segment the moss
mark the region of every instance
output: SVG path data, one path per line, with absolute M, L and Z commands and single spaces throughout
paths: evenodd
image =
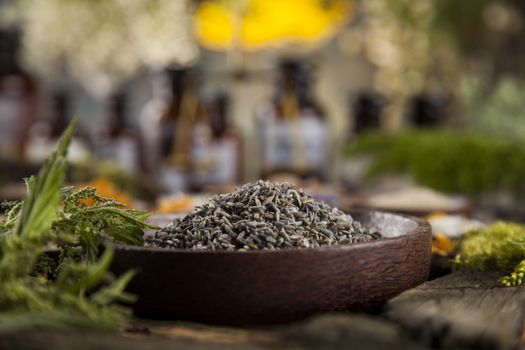
M 368 172 L 368 178 L 372 179 L 384 174 L 395 173 L 411 175 L 418 183 L 445 192 L 452 192 L 475 196 L 482 193 L 504 189 L 517 193 L 522 193 L 525 188 L 525 148 L 514 141 L 482 134 L 441 130 L 410 130 L 394 134 L 374 133 L 362 136 L 357 141 L 346 149 L 346 155 L 369 154 L 373 156 L 372 164 Z
M 462 242 L 460 246 L 460 267 L 465 269 L 482 270 L 512 270 L 525 256 L 525 250 L 515 242 L 525 241 L 525 226 L 519 224 L 498 222 L 485 229 L 474 231 L 468 234 Z
M 521 224 L 498 222 L 489 227 L 468 233 L 460 245 L 459 253 L 456 257 L 455 262 L 456 267 L 463 270 L 477 270 L 481 271 L 496 270 L 514 270 L 511 274 L 502 278 L 501 283 L 506 286 L 521 285 L 525 270 L 525 226 Z

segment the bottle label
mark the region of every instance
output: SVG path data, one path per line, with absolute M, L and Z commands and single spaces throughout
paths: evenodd
M 115 140 L 109 140 L 101 143 L 97 148 L 97 153 L 100 158 L 108 160 L 113 160 L 119 164 L 122 169 L 130 173 L 137 171 L 138 163 L 138 148 L 136 144 L 133 140 L 125 138 L 120 138 Z
M 328 156 L 328 129 L 325 123 L 321 120 L 313 116 L 302 116 L 295 120 L 291 121 L 274 120 L 266 122 L 262 128 L 262 135 L 264 159 L 265 166 L 270 169 L 275 168 L 290 168 L 299 167 L 312 170 L 315 169 L 324 172 L 326 163 Z
M 19 120 L 19 116 L 21 113 L 21 105 L 24 102 L 14 97 L 4 96 L 0 96 L 0 157 L 5 158 L 12 158 L 15 151 L 15 144 L 17 140 L 17 136 L 19 133 L 18 126 Z
M 193 178 L 195 185 L 199 186 L 212 185 L 223 185 L 235 183 L 238 165 L 238 153 L 235 141 L 230 139 L 226 139 L 215 140 L 205 143 L 195 144 L 192 148 L 191 156 L 193 168 Z

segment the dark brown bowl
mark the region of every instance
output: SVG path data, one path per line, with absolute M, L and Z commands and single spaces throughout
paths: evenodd
M 376 229 L 388 238 L 365 243 L 317 248 L 238 252 L 234 251 L 197 251 L 123 246 L 117 245 L 112 270 L 117 274 L 132 268 L 140 270 L 127 289 L 139 297 L 134 309 L 138 316 L 147 318 L 184 320 L 223 325 L 256 325 L 282 323 L 303 319 L 315 313 L 333 311 L 361 310 L 376 307 L 390 298 L 425 281 L 429 271 L 431 252 L 431 237 L 429 224 L 420 219 L 400 215 L 378 212 L 357 211 L 349 213 L 366 227 Z

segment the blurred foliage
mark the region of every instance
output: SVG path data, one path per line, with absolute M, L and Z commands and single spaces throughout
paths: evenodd
M 133 198 L 129 194 L 118 189 L 115 184 L 106 178 L 102 177 L 98 177 L 93 180 L 86 183 L 83 183 L 78 186 L 79 188 L 86 187 L 95 189 L 98 195 L 106 198 L 110 198 L 128 208 L 133 207 Z M 83 202 L 89 206 L 93 205 L 97 202 L 91 198 L 88 198 Z
M 410 130 L 394 134 L 376 133 L 364 135 L 346 149 L 346 154 L 350 156 L 358 154 L 371 154 L 372 162 L 368 172 L 368 177 L 372 178 L 389 173 L 410 174 L 418 183 L 442 191 L 460 193 L 470 195 L 477 195 L 487 192 L 505 189 L 510 190 L 516 194 L 522 193 L 525 188 L 525 148 L 519 143 L 506 138 L 474 133 L 443 130 Z
M 448 94 L 454 91 L 461 78 L 463 70 L 463 62 L 453 42 L 449 37 L 450 33 L 443 29 L 439 29 L 435 22 L 438 10 L 437 0 L 420 0 L 416 1 L 402 0 L 385 1 L 381 0 L 368 0 L 360 2 L 360 20 L 356 21 L 356 27 L 351 27 L 350 31 L 355 31 L 360 39 L 362 53 L 375 67 L 373 82 L 374 88 L 387 97 L 389 104 L 385 109 L 385 115 L 384 126 L 389 129 L 397 129 L 401 123 L 401 118 L 406 101 L 416 94 Z
M 365 56 L 377 68 L 374 79 L 374 85 L 380 91 L 386 94 L 391 99 L 403 99 L 410 95 L 419 93 L 427 89 L 431 91 L 446 88 L 454 85 L 454 81 L 457 76 L 457 63 L 449 40 L 441 40 L 445 32 L 435 30 L 433 19 L 436 14 L 436 1 L 430 0 L 411 1 L 401 0 L 386 1 L 380 0 L 367 0 L 360 3 L 360 11 L 363 17 L 354 30 L 360 32 L 363 39 L 363 48 Z
M 88 182 L 101 177 L 107 179 L 117 186 L 120 190 L 124 190 L 135 195 L 139 194 L 139 191 L 137 182 L 133 176 L 122 169 L 117 163 L 110 161 L 102 161 L 95 159 L 91 159 L 83 162 L 72 164 L 69 170 L 68 179 L 75 183 L 81 183 Z
M 438 94 L 455 95 L 463 78 L 472 75 L 487 79 L 488 90 L 503 76 L 510 73 L 521 75 L 525 73 L 525 24 L 525 2 L 518 0 L 420 0 L 416 1 L 404 0 L 367 0 L 360 2 L 358 19 L 355 26 L 349 27 L 349 32 L 356 32 L 351 38 L 361 38 L 353 42 L 360 47 L 363 54 L 376 68 L 374 75 L 374 87 L 387 96 L 391 104 L 385 109 L 387 128 L 394 129 L 399 127 L 403 108 L 407 99 L 416 94 Z
M 479 68 L 477 73 L 474 68 L 473 73 L 490 75 L 494 83 L 500 77 L 508 73 L 524 73 L 525 45 L 523 38 L 525 31 L 524 23 L 525 15 L 525 3 L 521 0 L 469 0 L 465 1 L 443 0 L 433 1 L 435 9 L 433 24 L 434 30 L 446 33 L 447 39 L 453 43 L 457 53 L 465 63 L 463 67 Z
M 191 7 L 189 0 L 103 0 L 86 1 L 82 0 L 48 0 L 44 1 L 24 0 L 9 1 L 0 8 L 0 24 L 13 24 L 23 29 L 22 58 L 27 67 L 33 71 L 42 75 L 54 74 L 59 80 L 66 70 L 96 96 L 103 96 L 109 93 L 123 81 L 145 68 L 159 69 L 172 64 L 189 65 L 198 57 L 198 50 L 193 37 Z
M 95 159 L 91 159 L 80 163 L 71 164 L 68 174 L 68 180 L 74 183 L 89 183 L 101 178 L 106 179 L 116 186 L 119 191 L 130 193 L 135 198 L 150 201 L 154 200 L 157 194 L 158 189 L 148 183 L 138 179 L 137 177 L 123 170 L 116 162 L 110 161 L 102 161 Z
M 514 270 L 510 275 L 501 278 L 500 282 L 506 286 L 521 285 L 525 270 L 525 250 L 524 246 L 525 240 L 525 226 L 519 224 L 502 222 L 498 222 L 488 227 L 473 231 L 467 234 L 460 244 L 459 248 L 459 252 L 455 259 L 455 267 L 464 270 L 476 270 L 480 271 L 499 270 Z
M 482 84 L 480 80 L 467 80 L 463 83 L 460 95 L 462 101 L 469 111 L 470 115 L 471 128 L 477 131 L 498 135 L 502 137 L 515 139 L 522 142 L 525 141 L 525 83 L 521 80 L 509 77 L 505 77 L 499 81 L 493 89 L 486 91 L 486 84 Z
M 434 14 L 432 24 L 435 31 L 441 31 L 450 34 L 448 38 L 454 42 L 456 47 L 462 51 L 467 52 L 477 49 L 485 43 L 487 32 L 487 26 L 484 18 L 484 14 L 487 10 L 488 6 L 498 3 L 503 4 L 509 1 L 480 0 L 470 1 L 440 0 L 431 2 L 434 9 Z
M 440 47 L 444 45 L 453 50 L 465 67 L 468 60 L 484 61 L 501 69 L 507 65 L 502 61 L 521 63 L 525 49 L 525 43 L 521 40 L 525 32 L 523 24 L 525 13 L 525 4 L 520 0 L 467 0 L 463 1 L 449 0 L 421 0 L 416 2 L 408 0 L 393 0 L 384 2 L 382 7 L 377 5 L 379 17 L 383 17 L 382 12 L 389 13 L 392 22 L 403 29 L 406 36 L 422 35 L 429 44 L 427 48 L 427 55 L 432 57 Z M 412 49 L 405 53 L 410 57 Z

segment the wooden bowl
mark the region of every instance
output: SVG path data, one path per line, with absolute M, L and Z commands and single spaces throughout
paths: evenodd
M 222 325 L 256 325 L 284 323 L 302 319 L 318 312 L 360 310 L 377 307 L 390 298 L 425 281 L 429 272 L 431 252 L 431 233 L 429 224 L 422 220 L 406 216 L 379 212 L 358 211 L 349 213 L 366 227 L 378 230 L 387 238 L 370 242 L 347 245 L 313 248 L 239 252 L 235 251 L 197 251 L 155 248 L 147 248 L 117 245 L 111 271 L 120 273 L 133 268 L 139 271 L 128 287 L 128 291 L 137 295 L 138 300 L 134 307 L 136 315 L 146 318 L 183 320 Z

